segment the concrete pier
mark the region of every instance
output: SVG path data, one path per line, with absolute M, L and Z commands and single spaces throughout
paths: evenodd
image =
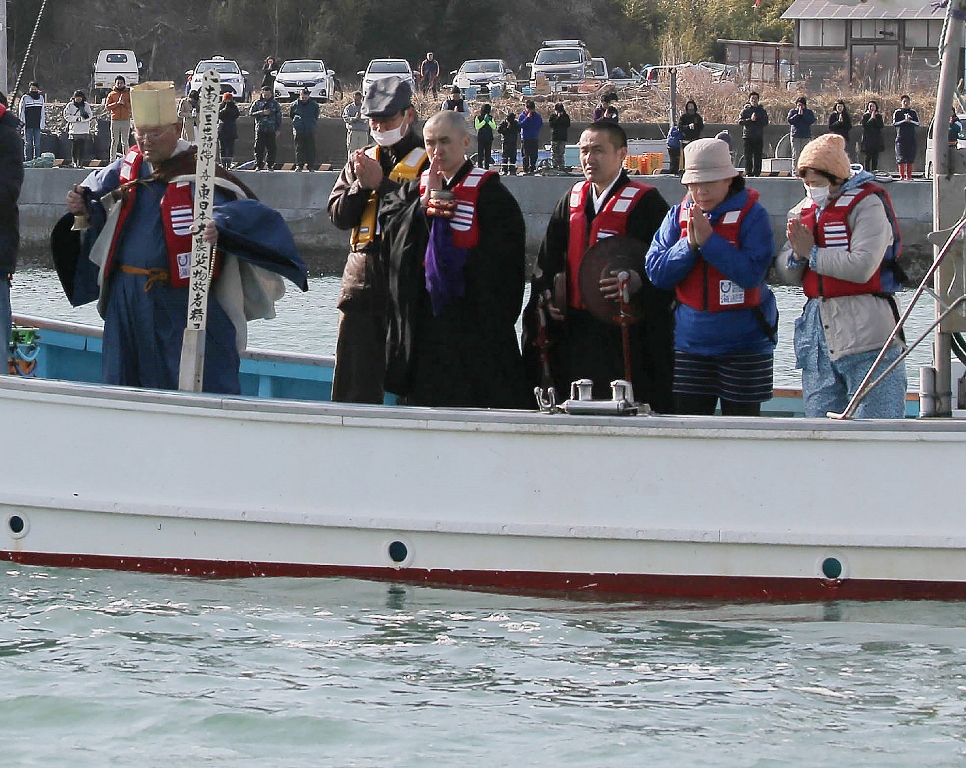
M 341 271 L 345 261 L 348 233 L 337 229 L 330 222 L 326 208 L 328 196 L 337 176 L 335 172 L 298 173 L 241 171 L 237 173 L 262 201 L 278 209 L 289 224 L 313 273 Z M 83 181 L 89 171 L 81 169 L 39 169 L 27 168 L 20 200 L 22 248 L 22 264 L 51 266 L 48 243 L 51 230 L 58 219 L 66 213 L 65 194 L 72 186 Z M 932 249 L 925 240 L 931 228 L 931 186 L 927 181 L 890 182 L 886 186 L 900 221 L 904 253 L 922 264 L 932 263 Z M 520 177 L 502 179 L 519 202 L 527 223 L 528 252 L 535 257 L 552 209 L 569 190 L 579 176 Z M 783 243 L 787 211 L 803 197 L 802 183 L 796 178 L 757 178 L 748 180 L 748 185 L 760 191 L 760 201 L 769 212 L 777 240 Z M 677 176 L 659 175 L 635 178 L 657 187 L 670 205 L 679 202 L 685 191 Z

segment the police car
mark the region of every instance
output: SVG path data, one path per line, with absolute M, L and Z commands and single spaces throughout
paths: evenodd
M 200 61 L 193 70 L 186 71 L 185 75 L 187 79 L 186 92 L 200 89 L 204 72 L 213 69 L 219 73 L 221 78 L 221 93 L 231 92 L 235 99 L 246 102 L 250 100 L 251 92 L 247 80 L 248 72 L 241 69 L 235 60 L 228 60 L 221 56 L 214 56 L 209 59 Z
M 288 60 L 275 73 L 274 96 L 280 101 L 292 101 L 298 98 L 303 87 L 310 89 L 310 97 L 321 102 L 326 102 L 332 100 L 335 87 L 334 71 L 326 68 L 325 63 L 321 60 Z

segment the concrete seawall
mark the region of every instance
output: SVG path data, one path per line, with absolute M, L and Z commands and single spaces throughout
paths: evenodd
M 340 271 L 345 261 L 348 233 L 335 228 L 329 220 L 326 208 L 328 196 L 337 176 L 335 172 L 300 173 L 276 171 L 272 173 L 238 172 L 240 176 L 260 199 L 279 210 L 289 224 L 313 273 Z M 56 169 L 26 169 L 20 201 L 23 264 L 51 265 L 47 243 L 54 224 L 66 211 L 64 201 L 67 190 L 84 180 L 88 170 Z M 932 251 L 925 238 L 931 227 L 931 184 L 922 181 L 892 182 L 887 187 L 900 221 L 904 252 L 924 264 L 932 261 Z M 536 254 L 552 209 L 578 178 L 574 176 L 522 177 L 502 179 L 521 205 L 527 224 L 528 250 L 532 257 Z M 796 178 L 756 178 L 747 182 L 761 194 L 760 201 L 769 212 L 776 238 L 783 243 L 787 210 L 803 197 L 802 183 Z M 657 187 L 668 202 L 673 205 L 683 197 L 684 189 L 676 176 L 637 177 Z

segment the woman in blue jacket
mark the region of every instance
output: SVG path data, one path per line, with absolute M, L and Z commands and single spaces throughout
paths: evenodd
M 764 281 L 776 246 L 768 213 L 757 200 L 757 192 L 745 188 L 744 180 L 733 166 L 727 143 L 718 139 L 698 139 L 684 148 L 685 169 L 682 181 L 689 190 L 683 202 L 670 210 L 653 240 L 646 258 L 646 273 L 656 287 L 676 291 L 678 306 L 675 312 L 675 359 L 673 393 L 677 413 L 712 415 L 719 400 L 723 415 L 759 415 L 761 403 L 772 398 L 773 355 L 777 337 L 778 314 L 775 298 Z

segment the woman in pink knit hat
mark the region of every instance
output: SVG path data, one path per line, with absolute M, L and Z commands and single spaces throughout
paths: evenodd
M 829 412 L 842 412 L 895 327 L 900 312 L 893 293 L 900 289 L 901 278 L 896 262 L 900 245 L 899 229 L 889 196 L 867 171 L 851 166 L 842 136 L 829 132 L 806 144 L 798 159 L 797 169 L 805 187 L 806 197 L 789 212 L 786 243 L 775 264 L 787 283 L 802 285 L 808 301 L 795 325 L 796 366 L 801 369 L 806 416 L 823 417 Z M 903 418 L 905 411 L 906 372 L 900 364 L 860 404 L 856 415 L 861 418 Z M 902 346 L 897 340 L 876 372 L 880 373 L 899 356 Z

